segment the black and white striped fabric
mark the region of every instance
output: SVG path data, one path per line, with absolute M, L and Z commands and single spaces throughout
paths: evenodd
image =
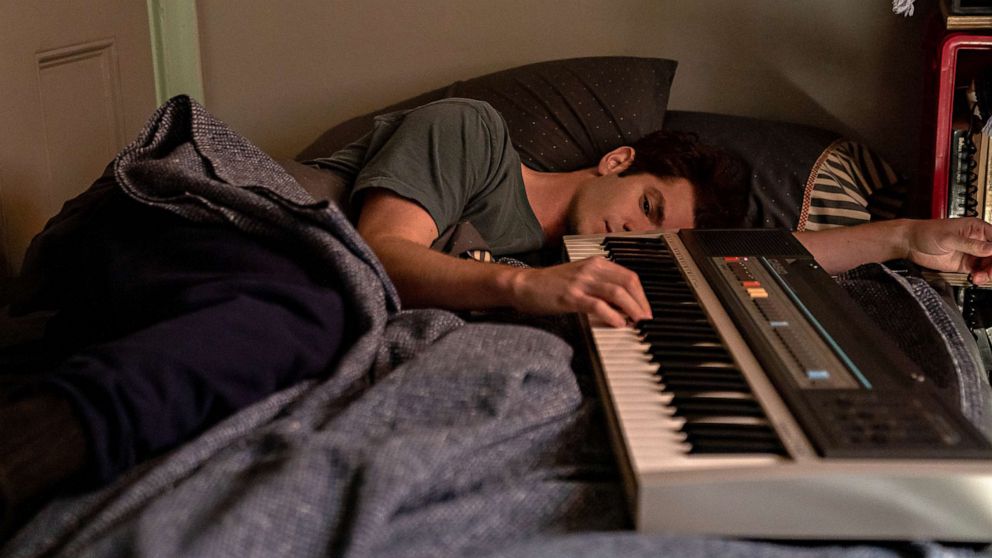
M 901 214 L 906 192 L 903 182 L 888 163 L 864 145 L 850 140 L 837 140 L 825 149 L 811 170 L 797 229 L 814 231 L 866 223 L 872 220 L 894 218 Z

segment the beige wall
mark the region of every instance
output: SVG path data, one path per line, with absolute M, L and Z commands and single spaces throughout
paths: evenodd
M 302 0 L 279 2 L 264 0 L 198 0 L 205 96 L 209 109 L 275 156 L 292 156 L 331 124 L 450 82 L 525 63 L 573 56 L 620 55 L 668 57 L 680 61 L 670 108 L 702 110 L 801 122 L 834 129 L 874 146 L 903 172 L 915 173 L 919 139 L 923 58 L 920 42 L 923 16 L 906 18 L 892 14 L 889 0 Z M 917 0 L 918 11 L 933 5 L 933 0 Z

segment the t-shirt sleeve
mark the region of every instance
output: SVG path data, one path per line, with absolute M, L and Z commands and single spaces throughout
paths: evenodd
M 369 158 L 355 180 L 351 201 L 353 208 L 360 204 L 362 193 L 370 188 L 385 188 L 422 206 L 433 218 L 440 234 L 459 222 L 466 205 L 488 184 L 509 139 L 501 116 L 487 103 L 462 99 L 446 99 L 402 113 L 396 113 L 378 118 L 369 141 Z

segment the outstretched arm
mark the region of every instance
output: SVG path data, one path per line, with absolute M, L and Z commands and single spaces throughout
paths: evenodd
M 954 219 L 918 220 L 902 219 L 823 231 L 794 233 L 796 237 L 828 273 L 839 273 L 865 263 L 904 258 L 924 267 L 940 271 L 969 272 L 975 284 L 989 282 L 992 265 L 992 225 L 976 218 Z
M 453 310 L 473 310 L 512 308 L 525 313 L 548 314 L 584 312 L 593 314 L 611 325 L 622 326 L 628 317 L 634 321 L 651 317 L 649 306 L 636 274 L 601 257 L 544 268 L 523 269 L 505 265 L 464 260 L 433 251 L 429 247 L 438 236 L 437 228 L 429 213 L 416 203 L 385 190 L 372 190 L 366 195 L 358 223 L 358 231 L 377 255 L 396 286 L 403 304 L 410 307 L 435 307 Z

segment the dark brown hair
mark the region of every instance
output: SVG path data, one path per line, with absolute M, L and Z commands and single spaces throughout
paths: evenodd
M 741 169 L 737 160 L 729 154 L 715 147 L 699 143 L 695 134 L 674 131 L 660 130 L 647 135 L 629 145 L 636 151 L 631 166 L 622 175 L 646 172 L 661 178 L 684 178 L 693 185 L 695 196 L 694 210 L 695 228 L 730 228 L 742 226 L 747 206 L 748 187 L 741 177 Z

